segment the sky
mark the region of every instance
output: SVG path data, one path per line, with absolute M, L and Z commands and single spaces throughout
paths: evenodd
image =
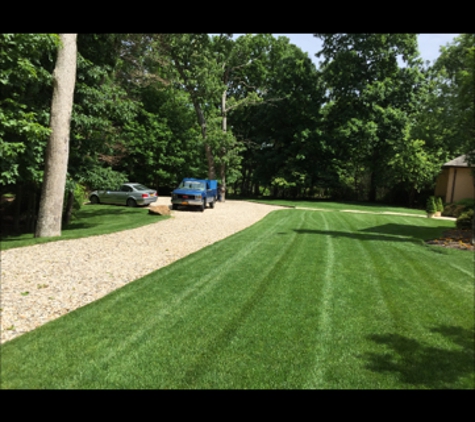
M 424 61 L 429 60 L 432 64 L 438 57 L 440 53 L 439 48 L 452 41 L 458 34 L 418 34 L 418 43 L 421 56 Z M 289 38 L 291 43 L 296 45 L 301 48 L 302 51 L 307 52 L 314 63 L 318 66 L 319 59 L 316 58 L 315 55 L 321 47 L 321 41 L 311 34 L 273 34 L 275 37 L 280 36 L 285 36 Z
M 461 34 L 418 34 L 418 45 L 421 56 L 424 62 L 429 60 L 431 65 L 437 59 L 440 54 L 439 50 L 441 46 L 445 46 L 447 43 L 452 42 L 454 38 Z M 321 40 L 308 33 L 301 34 L 295 33 L 293 34 L 272 34 L 276 37 L 281 36 L 285 36 L 289 38 L 291 43 L 296 45 L 301 48 L 302 51 L 307 52 L 312 60 L 318 68 L 319 59 L 315 58 L 315 55 L 321 47 Z M 244 34 L 233 34 L 235 38 Z

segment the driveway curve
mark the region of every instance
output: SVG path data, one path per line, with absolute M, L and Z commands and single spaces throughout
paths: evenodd
M 223 203 L 217 203 L 214 209 L 207 209 L 203 212 L 189 211 L 172 211 L 172 218 L 135 229 L 110 234 L 79 239 L 60 241 L 1 251 L 1 290 L 0 294 L 1 322 L 1 343 L 5 342 L 102 297 L 110 292 L 211 244 L 227 237 L 252 225 L 273 211 L 284 207 L 242 201 L 228 200 Z M 155 204 L 170 205 L 170 198 L 162 197 Z

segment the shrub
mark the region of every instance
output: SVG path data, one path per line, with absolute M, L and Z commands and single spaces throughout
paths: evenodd
M 457 218 L 466 211 L 467 211 L 467 208 L 463 205 L 456 205 L 454 209 L 453 216 Z
M 437 207 L 434 196 L 430 196 L 427 200 L 426 207 L 426 211 L 428 214 L 432 214 L 436 213 L 437 209 Z
M 86 187 L 78 183 L 75 185 L 74 194 L 75 202 L 73 207 L 75 211 L 79 210 L 88 198 Z
M 452 217 L 458 218 L 461 214 L 475 207 L 475 200 L 470 198 L 464 198 L 454 203 L 447 205 L 442 212 L 442 215 Z
M 74 193 L 74 200 L 71 211 L 71 218 L 74 219 L 77 213 L 81 208 L 87 199 L 87 191 L 85 187 L 79 183 L 75 182 L 71 180 L 67 180 L 65 196 L 63 204 L 63 218 L 65 222 L 69 221 L 66 215 L 67 211 L 67 207 L 69 190 L 72 190 Z
M 466 207 L 467 208 L 474 208 L 475 206 L 475 199 L 471 198 L 465 198 L 455 202 L 456 205 L 461 205 Z
M 438 212 L 442 212 L 444 209 L 444 205 L 441 197 L 438 197 L 436 201 L 437 206 L 437 210 Z
M 441 214 L 443 215 L 441 216 L 453 217 L 453 213 L 455 206 L 454 204 L 449 204 L 445 206 L 444 209 Z
M 460 230 L 467 229 L 471 229 L 472 227 L 472 221 L 474 213 L 473 209 L 470 209 L 459 216 L 456 221 L 456 225 L 457 229 L 462 229 Z

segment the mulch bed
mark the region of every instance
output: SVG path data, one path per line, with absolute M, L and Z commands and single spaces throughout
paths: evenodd
M 450 230 L 444 231 L 441 238 L 426 241 L 427 244 L 462 250 L 468 250 L 475 251 L 475 246 L 470 244 L 472 234 L 472 230 L 466 230 L 452 229 Z

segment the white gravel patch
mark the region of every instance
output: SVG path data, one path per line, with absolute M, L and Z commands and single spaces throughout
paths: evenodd
M 108 293 L 213 243 L 227 237 L 252 225 L 274 210 L 283 209 L 283 207 L 240 201 L 228 200 L 223 203 L 217 203 L 214 209 L 207 209 L 203 212 L 195 211 L 173 211 L 169 219 L 138 228 L 116 233 L 80 239 L 60 241 L 1 251 L 1 285 L 0 296 L 1 334 L 0 343 L 5 342 L 102 297 Z M 170 197 L 161 197 L 155 204 L 170 205 Z

